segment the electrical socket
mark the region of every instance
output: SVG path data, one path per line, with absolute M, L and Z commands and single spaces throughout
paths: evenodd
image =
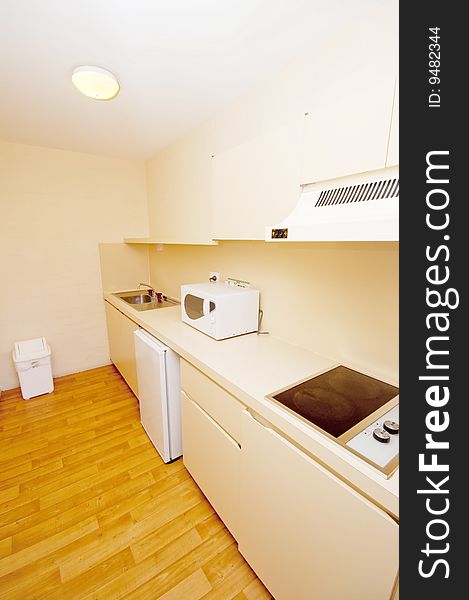
M 218 272 L 209 272 L 209 281 L 214 282 L 219 282 L 220 278 L 220 273 Z
M 250 288 L 250 282 L 242 280 L 232 278 L 227 278 L 226 283 L 233 286 L 244 288 Z

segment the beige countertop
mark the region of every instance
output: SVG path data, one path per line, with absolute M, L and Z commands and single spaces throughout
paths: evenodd
M 343 479 L 395 516 L 399 516 L 399 478 L 398 471 L 387 480 L 378 471 L 309 425 L 264 398 L 268 394 L 332 367 L 338 364 L 329 359 L 295 346 L 269 335 L 250 334 L 219 341 L 213 339 L 181 321 L 180 306 L 140 312 L 111 293 L 105 293 L 105 300 L 171 348 L 183 358 L 199 369 L 254 411 L 266 419 L 280 431 L 316 458 Z

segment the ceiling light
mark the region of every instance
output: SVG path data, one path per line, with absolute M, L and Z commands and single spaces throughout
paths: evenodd
M 81 66 L 74 69 L 72 76 L 72 81 L 79 91 L 86 96 L 98 100 L 110 100 L 116 96 L 120 88 L 119 83 L 114 75 L 110 72 L 102 68 L 94 66 Z

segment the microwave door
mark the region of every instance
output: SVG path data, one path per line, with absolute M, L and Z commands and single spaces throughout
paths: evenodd
M 188 317 L 192 320 L 196 320 L 204 316 L 204 299 L 197 296 L 191 294 L 187 294 L 184 299 L 184 309 Z
M 206 298 L 205 299 L 195 295 L 191 294 L 187 294 L 184 299 L 184 308 L 187 316 L 192 320 L 197 320 L 205 316 L 207 316 L 215 310 L 216 306 L 214 302 Z

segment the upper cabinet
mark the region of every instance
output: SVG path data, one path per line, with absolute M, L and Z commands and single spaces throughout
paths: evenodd
M 307 97 L 301 172 L 301 182 L 305 184 L 383 168 L 386 164 L 393 105 L 395 83 L 398 65 L 398 42 L 396 6 L 391 2 L 375 8 L 373 13 L 357 22 L 321 48 L 321 55 L 311 70 Z
M 365 22 L 360 30 L 341 46 L 336 43 L 325 48 L 323 55 L 327 60 L 317 66 L 310 83 L 311 88 L 306 112 L 301 174 L 302 184 L 326 180 L 385 167 L 388 144 L 397 67 L 397 41 L 392 20 L 382 19 L 373 26 Z
M 264 239 L 266 225 L 273 224 L 284 218 L 295 205 L 299 195 L 300 175 L 300 163 L 302 128 L 302 116 L 294 118 L 279 126 L 259 134 L 244 142 L 213 156 L 212 179 L 213 223 L 212 234 L 213 239 Z
M 305 117 L 305 129 L 301 176 L 301 183 L 310 183 L 382 168 L 385 167 L 393 93 L 393 76 L 388 79 L 352 81 L 345 81 L 346 94 L 337 89 L 329 90 L 323 94 L 319 102 Z
M 156 157 L 147 163 L 147 177 L 150 229 L 150 238 L 152 242 L 166 243 L 197 244 L 211 243 L 211 200 L 210 202 L 212 160 L 204 132 L 196 131 L 160 152 Z
M 396 83 L 394 96 L 394 100 L 390 133 L 388 151 L 387 155 L 386 166 L 394 166 L 399 164 L 399 80 L 396 78 Z

